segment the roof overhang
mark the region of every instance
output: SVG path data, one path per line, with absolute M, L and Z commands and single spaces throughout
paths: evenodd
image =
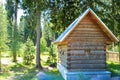
M 63 42 L 65 39 L 70 33 L 78 24 L 89 12 L 93 15 L 98 22 L 98 24 L 102 25 L 103 27 L 101 28 L 104 28 L 104 32 L 107 32 L 109 34 L 107 36 L 112 39 L 113 42 L 118 42 L 119 41 L 115 36 L 108 28 L 102 21 L 94 12 L 91 8 L 88 8 L 84 13 L 75 20 L 74 19 L 73 23 L 71 23 L 67 29 L 53 42 L 56 44 Z

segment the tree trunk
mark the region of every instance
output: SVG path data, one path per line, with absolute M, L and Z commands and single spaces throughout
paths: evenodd
M 119 56 L 119 65 L 120 63 L 120 33 L 118 34 L 119 40 L 118 44 Z M 119 68 L 120 70 L 120 65 Z
M 16 52 L 17 51 L 13 52 L 13 62 L 17 62 Z
M 36 30 L 37 34 L 36 45 L 36 68 L 42 69 L 41 61 L 40 56 L 40 40 L 41 28 L 40 19 L 41 21 L 40 17 L 41 13 L 40 11 L 37 11 L 37 21 Z
M 115 12 L 114 5 L 115 7 L 114 2 L 114 0 L 112 0 L 112 15 L 113 25 L 112 28 L 114 36 L 115 34 L 115 22 L 114 15 L 115 17 Z M 113 43 L 112 46 L 112 50 L 115 51 L 115 45 L 114 44 L 116 43 Z
M 15 19 L 13 32 L 13 42 L 14 40 L 13 45 L 13 62 L 17 62 L 17 53 L 16 55 L 17 48 L 16 50 L 17 46 L 17 10 L 18 4 L 18 0 L 15 0 L 15 9 L 14 7 L 15 15 Z

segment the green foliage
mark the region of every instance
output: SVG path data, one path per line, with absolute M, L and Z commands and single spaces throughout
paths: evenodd
M 65 30 L 71 23 L 74 20 L 83 12 L 88 8 L 92 8 L 95 12 L 103 21 L 111 30 L 117 37 L 118 35 L 119 32 L 120 34 L 120 22 L 119 24 L 120 18 L 119 19 L 120 13 L 120 5 L 119 7 L 120 1 L 118 0 L 95 0 L 97 1 L 93 0 L 89 1 L 85 0 L 59 0 L 61 1 L 57 0 L 53 0 L 55 1 L 51 0 L 53 1 L 50 0 L 50 11 L 51 11 L 50 16 L 51 17 L 50 22 L 53 23 L 53 26 L 50 27 L 58 34 L 59 34 Z
M 118 38 L 119 40 L 118 45 L 119 57 L 120 55 L 120 32 Z
M 1 52 L 3 52 L 6 48 L 6 42 L 7 34 L 7 30 L 6 26 L 7 22 L 5 14 L 0 4 L 0 73 L 1 71 L 1 64 L 2 66 L 1 61 L 1 56 L 2 58 Z
M 52 42 L 51 45 L 49 49 L 49 56 L 47 61 L 50 65 L 51 66 L 55 67 L 57 62 L 57 53 L 56 55 L 57 51 L 57 48 Z
M 45 52 L 47 49 L 47 44 L 45 39 L 44 38 L 43 36 L 40 41 L 40 50 L 41 52 Z
M 32 16 L 30 23 L 30 25 L 32 21 L 34 24 L 34 28 L 36 31 L 36 38 L 37 36 L 36 40 L 35 40 L 37 45 L 36 46 L 36 68 L 41 68 L 42 70 L 42 67 L 40 61 L 41 61 L 40 58 L 40 42 L 41 34 L 40 36 L 41 32 L 41 16 L 42 10 L 43 12 L 46 8 L 46 2 L 49 0 L 22 0 L 22 7 L 25 11 L 26 14 Z
M 19 48 L 19 38 L 20 36 L 19 35 L 17 23 L 17 14 L 18 8 L 19 0 L 6 0 L 6 3 L 5 8 L 7 12 L 7 18 L 9 22 L 7 25 L 8 27 L 8 32 L 10 33 L 8 37 L 9 40 L 8 44 L 10 49 L 11 49 L 13 56 L 13 62 L 17 62 L 17 52 Z
M 23 62 L 27 65 L 31 64 L 33 59 L 34 59 L 35 49 L 35 48 L 32 41 L 28 38 L 28 39 L 25 45 L 26 45 L 24 53 Z
M 42 36 L 44 36 L 45 39 L 47 43 L 47 47 L 48 47 L 52 44 L 50 43 L 55 40 L 55 32 L 50 28 L 54 25 L 53 24 L 49 22 L 50 15 L 50 11 L 44 11 L 42 15 L 43 15 L 43 20 L 44 18 L 43 23 Z M 47 16 L 46 17 L 46 15 L 47 15 Z
M 6 24 L 7 26 L 7 22 L 6 18 L 5 13 L 0 5 L 0 53 L 5 50 L 6 46 L 6 42 L 7 34 L 7 29 Z
M 26 44 L 25 43 L 21 43 L 20 46 L 19 50 L 17 52 L 18 57 L 23 57 L 24 55 L 24 51 L 26 47 Z
M 120 76 L 120 64 L 118 63 L 111 62 L 107 62 L 107 69 L 110 71 L 112 76 Z
M 119 51 L 119 45 L 114 44 L 116 45 L 112 46 L 114 45 L 109 45 L 108 51 L 120 52 Z

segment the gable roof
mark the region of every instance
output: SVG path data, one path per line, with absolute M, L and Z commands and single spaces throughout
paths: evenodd
M 119 41 L 115 36 L 108 28 L 102 21 L 94 12 L 91 8 L 88 8 L 85 12 L 72 22 L 64 32 L 54 41 L 54 43 L 58 43 L 63 41 L 70 33 L 77 25 L 89 12 L 92 14 L 103 27 L 109 35 L 110 37 L 113 41 L 114 42 L 118 42 Z

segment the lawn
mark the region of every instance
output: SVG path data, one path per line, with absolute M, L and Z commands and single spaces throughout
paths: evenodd
M 3 73 L 0 73 L 0 80 L 37 80 L 36 75 L 39 71 L 39 70 L 34 68 L 35 63 L 34 61 L 32 65 L 25 65 L 22 63 L 22 59 L 20 57 L 19 60 L 21 60 L 17 63 L 16 64 L 11 62 L 11 58 L 2 58 L 2 61 L 7 63 L 9 64 L 5 64 L 1 65 L 3 66 Z M 47 65 L 49 64 L 45 63 L 48 57 L 47 53 L 43 54 L 41 58 L 42 58 L 42 65 L 45 67 L 44 72 L 51 78 L 48 80 L 64 80 L 59 72 L 56 68 L 50 69 L 46 68 L 49 66 Z M 108 60 L 107 64 L 107 68 L 110 72 L 111 70 L 112 76 L 116 76 L 120 75 L 120 65 L 117 63 L 109 62 Z
M 36 75 L 39 71 L 39 70 L 34 68 L 34 65 L 28 66 L 27 66 L 23 64 L 15 64 L 10 66 L 8 67 L 10 68 L 7 68 L 6 72 L 2 73 L 0 73 L 0 80 L 37 80 Z M 56 68 L 55 68 L 51 70 L 47 70 L 47 72 L 45 69 L 45 73 L 50 77 L 50 80 L 63 80 L 63 79 L 59 72 Z
M 39 70 L 35 68 L 35 60 L 34 60 L 32 65 L 24 65 L 22 62 L 22 58 L 19 57 L 18 60 L 19 60 L 18 63 L 14 64 L 16 63 L 12 63 L 12 59 L 7 57 L 5 57 L 1 59 L 3 60 L 2 61 L 3 65 L 2 64 L 3 68 L 3 73 L 0 73 L 0 80 L 37 80 L 36 75 L 39 71 Z M 57 69 L 58 68 L 53 68 L 49 70 L 48 69 L 46 70 L 47 69 L 44 70 L 46 74 L 50 77 L 50 80 L 64 80 L 61 75 Z M 49 64 L 45 63 L 48 57 L 48 53 L 46 53 L 42 54 L 42 58 L 41 56 L 42 62 L 42 66 L 46 67 L 45 68 L 49 66 L 47 65 Z
M 27 66 L 21 63 L 16 63 L 18 64 L 13 64 L 9 65 L 9 68 L 8 66 L 3 70 L 5 70 L 3 74 L 2 72 L 0 75 L 0 80 L 37 80 L 35 76 L 38 72 L 38 70 L 36 69 L 34 69 L 33 65 L 29 66 Z

